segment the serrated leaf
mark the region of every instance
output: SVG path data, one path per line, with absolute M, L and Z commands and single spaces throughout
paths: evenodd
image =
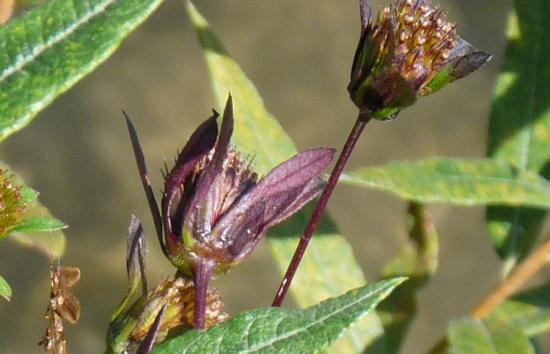
M 550 182 L 532 173 L 525 171 L 519 171 L 505 162 L 488 159 L 460 159 L 436 157 L 417 161 L 403 161 L 391 162 L 383 166 L 362 168 L 342 177 L 341 182 L 368 187 L 393 193 L 404 199 L 417 201 L 423 203 L 447 203 L 467 206 L 492 204 L 525 205 L 550 208 Z
M 504 321 L 504 320 L 521 328 L 528 336 L 532 337 L 550 330 L 550 283 L 542 286 L 531 289 L 516 295 L 499 306 L 490 314 L 490 318 L 497 320 Z
M 4 298 L 5 300 L 10 301 L 12 296 L 12 290 L 10 286 L 6 280 L 1 276 L 0 277 L 0 296 Z
M 535 354 L 534 349 L 525 333 L 519 328 L 508 323 L 492 320 L 487 320 L 483 321 L 467 319 L 452 322 L 450 327 L 449 334 L 449 340 L 450 346 L 449 353 L 456 354 Z
M 550 81 L 550 63 L 547 59 L 550 55 L 550 28 L 547 24 L 550 20 L 550 2 L 545 0 L 521 1 L 515 0 L 515 11 L 510 15 L 507 29 L 508 43 L 505 55 L 506 59 L 497 80 L 490 123 L 488 156 L 506 161 L 520 169 L 525 169 L 538 173 L 550 180 L 550 89 L 547 83 Z M 488 208 L 487 215 L 489 231 L 498 254 L 507 260 L 508 269 L 530 251 L 538 239 L 547 211 L 530 208 L 500 208 Z
M 233 98 L 235 118 L 235 131 L 232 142 L 244 153 L 254 157 L 254 164 L 259 172 L 265 174 L 273 167 L 296 153 L 296 149 L 292 141 L 272 115 L 267 111 L 259 94 L 253 84 L 229 55 L 207 22 L 191 3 L 187 2 L 188 14 L 197 32 L 210 71 L 217 108 L 221 111 L 230 92 Z M 291 288 L 291 293 L 300 307 L 310 306 L 329 297 L 337 296 L 352 288 L 363 285 L 365 281 L 362 271 L 352 255 L 351 248 L 344 238 L 339 234 L 331 220 L 327 218 L 315 234 Z M 292 217 L 292 221 L 270 233 L 269 241 L 278 267 L 284 272 L 296 247 L 299 236 L 303 231 L 308 214 L 303 211 Z M 332 348 L 333 353 L 353 353 L 361 352 L 367 344 L 373 343 L 383 330 L 376 315 L 372 314 L 355 326 L 344 339 Z M 383 348 L 373 345 L 372 349 L 376 353 L 383 353 Z
M 33 216 L 24 220 L 13 228 L 11 232 L 39 232 L 54 231 L 61 230 L 67 227 L 67 225 L 55 218 L 51 216 Z
M 376 306 L 381 301 L 398 285 L 403 282 L 405 278 L 397 278 L 383 281 L 353 290 L 339 297 L 327 300 L 315 306 L 302 310 L 295 310 L 276 308 L 271 308 L 256 310 L 244 313 L 207 331 L 198 331 L 194 330 L 172 340 L 168 340 L 152 352 L 155 354 L 162 354 L 166 353 L 175 354 L 208 353 L 212 354 L 233 353 L 291 353 L 295 354 L 308 353 L 317 353 L 327 348 L 329 344 L 341 336 L 345 329 Z
M 384 335 L 385 347 L 388 353 L 398 353 L 411 323 L 416 314 L 417 306 L 416 294 L 430 279 L 437 269 L 438 259 L 438 237 L 434 226 L 423 205 L 413 202 L 409 204 L 407 225 L 409 238 L 409 242 L 405 245 L 400 254 L 387 265 L 383 272 L 383 278 L 390 278 L 398 276 L 406 276 L 409 280 L 394 291 L 383 303 L 379 305 L 377 311 L 384 325 Z
M 124 37 L 138 25 L 160 4 L 162 0 L 51 0 L 16 18 L 0 28 L 0 116 L 0 141 L 27 125 L 39 111 L 105 60 L 118 46 Z

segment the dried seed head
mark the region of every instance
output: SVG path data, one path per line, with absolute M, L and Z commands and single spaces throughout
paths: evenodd
M 49 305 L 46 311 L 45 317 L 48 321 L 48 326 L 45 334 L 39 345 L 43 346 L 47 354 L 65 354 L 67 353 L 63 322 L 65 320 L 74 325 L 79 319 L 80 315 L 80 305 L 78 299 L 68 290 L 72 287 L 80 280 L 80 269 L 76 267 L 62 266 L 58 267 L 53 263 L 50 268 L 50 282 L 51 288 Z
M 141 343 L 149 331 L 159 311 L 166 305 L 166 309 L 156 337 L 156 343 L 162 342 L 168 333 L 172 330 L 184 331 L 185 330 L 193 329 L 194 299 L 194 286 L 193 281 L 179 277 L 164 280 L 154 289 L 148 294 L 144 302 L 144 306 L 130 335 L 129 340 L 134 343 Z M 215 288 L 209 288 L 207 293 L 206 328 L 211 327 L 228 319 L 230 317 L 223 311 L 224 306 L 221 294 Z

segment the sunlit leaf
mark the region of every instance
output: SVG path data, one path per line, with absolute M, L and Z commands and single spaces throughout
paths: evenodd
M 33 216 L 24 220 L 13 228 L 11 232 L 39 232 L 54 231 L 61 230 L 67 227 L 67 225 L 55 218 L 51 216 Z
M 0 103 L 0 141 L 27 125 L 39 111 L 104 61 L 118 46 L 124 37 L 138 25 L 160 4 L 162 0 L 51 0 L 14 19 L 0 28 Z
M 550 2 L 543 0 L 521 1 L 515 0 L 515 11 L 510 15 L 507 30 L 508 44 L 505 55 L 505 60 L 497 80 L 489 130 L 489 143 L 488 156 L 506 161 L 520 169 L 532 171 L 550 180 L 550 88 L 547 84 L 550 80 L 550 43 L 548 39 L 550 35 Z M 487 218 L 490 234 L 499 255 L 507 260 L 508 269 L 528 253 L 538 239 L 546 214 L 545 210 L 524 207 L 518 208 L 509 208 L 499 207 L 487 209 Z
M 355 321 L 366 314 L 388 295 L 404 278 L 391 279 L 353 290 L 339 297 L 330 299 L 310 308 L 299 310 L 276 308 L 259 309 L 241 314 L 231 320 L 218 325 L 207 331 L 190 331 L 181 336 L 163 343 L 160 347 L 152 352 L 155 354 L 178 354 L 205 353 L 214 354 L 237 353 L 243 354 L 250 353 L 291 353 L 295 354 L 308 353 L 317 353 L 327 348 L 329 344 L 335 340 Z
M 534 349 L 525 333 L 519 328 L 508 323 L 492 320 L 479 321 L 477 320 L 466 319 L 453 322 L 450 327 L 449 334 L 450 349 L 448 353 L 460 354 L 535 354 Z
M 519 171 L 505 162 L 488 159 L 468 159 L 430 158 L 425 160 L 411 161 L 391 162 L 383 166 L 370 167 L 362 168 L 342 177 L 342 182 L 391 192 L 407 200 L 413 200 L 425 203 L 447 203 L 461 205 L 481 205 L 492 204 L 525 205 L 550 208 L 550 182 L 533 173 L 525 171 Z
M 521 293 L 508 300 L 493 311 L 490 316 L 493 319 L 504 320 L 517 326 L 523 330 L 530 337 L 535 336 L 550 330 L 550 284 L 534 288 Z
M 11 299 L 12 295 L 12 290 L 10 286 L 6 280 L 1 276 L 0 277 L 0 297 L 2 297 L 8 301 Z

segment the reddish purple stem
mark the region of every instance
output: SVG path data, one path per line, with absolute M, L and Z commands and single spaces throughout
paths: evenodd
M 286 296 L 293 279 L 313 234 L 320 222 L 325 209 L 331 196 L 355 146 L 364 128 L 370 119 L 370 116 L 366 113 L 360 113 L 358 118 L 353 127 L 340 155 L 338 160 L 322 193 L 319 201 L 311 217 L 301 238 L 277 292 L 274 300 L 272 306 L 277 307 L 281 306 Z
M 206 312 L 207 296 L 208 286 L 214 266 L 213 262 L 209 260 L 200 260 L 197 265 L 195 271 L 194 308 L 194 325 L 196 329 L 204 329 L 206 320 Z

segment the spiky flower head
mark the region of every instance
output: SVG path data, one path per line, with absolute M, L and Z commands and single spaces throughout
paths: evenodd
M 21 195 L 22 186 L 13 184 L 13 177 L 9 175 L 7 171 L 3 169 L 0 169 L 0 237 L 4 236 L 10 232 L 14 226 L 15 226 L 22 220 L 26 208 L 26 204 Z
M 269 229 L 292 215 L 312 199 L 322 190 L 324 183 L 319 176 L 333 158 L 334 150 L 325 148 L 307 150 L 297 154 L 274 168 L 263 178 L 259 179 L 250 160 L 245 159 L 230 143 L 233 130 L 233 101 L 229 95 L 224 112 L 220 131 L 218 131 L 216 112 L 196 129 L 178 156 L 173 167 L 165 172 L 165 182 L 161 206 L 159 211 L 147 174 L 144 158 L 135 129 L 130 119 L 126 117 L 142 181 L 154 219 L 157 233 L 164 253 L 181 274 L 193 278 L 200 274 L 216 275 L 223 273 L 239 262 L 251 252 Z M 196 271 L 200 266 L 206 273 Z
M 318 194 L 324 185 L 318 175 L 331 162 L 334 150 L 322 148 L 305 151 L 282 163 L 259 180 L 251 162 L 245 159 L 230 143 L 233 127 L 233 114 L 231 96 L 226 105 L 219 135 L 216 122 L 217 113 L 196 130 L 178 157 L 174 167 L 167 173 L 161 209 L 168 256 L 174 265 L 183 273 L 193 275 L 199 261 L 210 263 L 214 274 L 221 274 L 240 261 L 252 251 L 269 228 L 289 217 Z
M 371 21 L 371 0 L 360 0 L 361 14 L 361 37 L 355 54 L 348 91 L 352 100 L 362 112 L 368 112 L 376 119 L 392 119 L 399 111 L 415 103 L 418 97 L 428 95 L 440 89 L 449 83 L 466 76 L 478 69 L 490 59 L 490 55 L 477 49 L 457 35 L 455 24 L 448 21 L 445 14 L 441 9 L 432 7 L 429 0 L 398 0 L 380 11 L 375 22 Z

